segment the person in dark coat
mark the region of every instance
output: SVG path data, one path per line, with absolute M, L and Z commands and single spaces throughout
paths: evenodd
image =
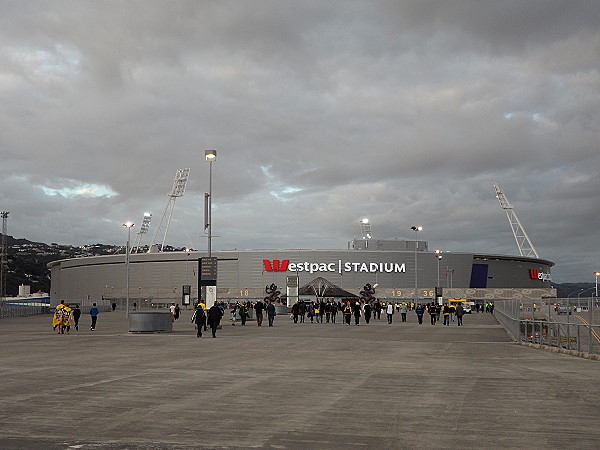
M 462 303 L 460 303 L 456 308 L 456 312 L 455 312 L 457 320 L 458 326 L 459 326 L 463 325 L 463 321 L 462 321 L 464 313 L 464 308 L 462 305 Z
M 273 326 L 274 320 L 276 314 L 276 310 L 275 305 L 271 302 L 273 301 L 269 301 L 266 307 L 266 309 L 268 320 L 268 326 L 271 327 Z
M 241 318 L 242 326 L 245 326 L 247 320 L 249 316 L 249 309 L 247 304 L 246 303 L 242 303 L 239 309 L 239 314 Z
M 262 326 L 263 318 L 263 311 L 265 307 L 264 303 L 263 302 L 259 300 L 254 306 L 255 314 L 256 314 L 257 326 Z
M 351 318 L 353 313 L 353 309 L 349 302 L 347 302 L 345 307 L 343 308 L 343 312 L 345 323 L 348 325 L 350 325 Z
M 364 306 L 364 311 L 365 321 L 368 325 L 369 324 L 371 316 L 372 310 L 371 304 L 367 303 Z
M 79 319 L 81 315 L 81 311 L 78 305 L 75 305 L 72 312 L 73 319 L 74 321 L 75 329 L 78 330 L 78 325 Z
M 431 323 L 433 325 L 437 324 L 436 323 L 437 316 L 438 312 L 438 310 L 435 304 L 433 302 L 428 305 L 428 311 L 430 315 Z
M 423 323 L 423 316 L 425 312 L 425 308 L 424 305 L 420 304 L 418 304 L 415 309 L 415 312 L 417 315 L 419 325 Z
M 355 320 L 355 325 L 358 326 L 359 326 L 361 314 L 361 307 L 360 303 L 356 302 L 353 308 L 353 313 Z
M 202 337 L 202 331 L 206 324 L 206 314 L 204 310 L 201 305 L 198 305 L 191 319 L 191 322 L 196 324 L 197 328 L 197 336 L 198 338 Z
M 296 301 L 292 307 L 292 311 L 293 321 L 294 323 L 298 323 L 298 317 L 300 312 L 300 308 L 298 303 Z
M 212 337 L 216 339 L 216 330 L 220 323 L 221 318 L 223 315 L 223 311 L 216 303 L 208 310 L 208 325 L 210 326 L 212 333 Z

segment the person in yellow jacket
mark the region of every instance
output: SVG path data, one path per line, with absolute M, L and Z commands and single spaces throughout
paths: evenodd
M 66 304 L 62 310 L 62 332 L 66 331 L 68 333 L 70 332 L 72 315 L 72 310 L 69 305 L 70 304 Z
M 53 317 L 52 322 L 53 330 L 56 331 L 58 327 L 58 334 L 62 333 L 62 310 L 65 306 L 64 301 L 60 301 L 62 302 L 60 304 L 56 306 Z

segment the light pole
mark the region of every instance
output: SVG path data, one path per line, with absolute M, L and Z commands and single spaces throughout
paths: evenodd
M 600 272 L 595 272 L 595 294 L 596 300 L 598 297 L 598 277 L 600 276 Z
M 418 232 L 423 230 L 423 226 L 411 226 L 411 230 L 415 231 L 415 235 L 414 256 L 414 261 L 415 281 L 414 304 L 416 308 L 418 297 L 418 277 L 417 258 L 418 236 Z
M 212 164 L 217 158 L 217 150 L 205 150 L 205 159 L 209 164 L 209 191 L 205 199 L 205 229 L 208 233 L 208 257 L 212 257 Z
M 126 247 L 126 317 L 129 317 L 129 307 L 130 285 L 130 242 L 131 228 L 135 226 L 135 224 L 129 221 L 122 225 L 128 229 L 128 235 Z
M 577 293 L 581 294 L 580 293 L 585 289 L 582 288 L 580 289 L 575 291 L 569 294 L 568 294 L 567 298 L 569 298 L 573 295 Z
M 442 258 L 441 250 L 437 250 L 436 248 L 435 252 L 437 260 L 437 286 L 439 289 L 440 285 L 440 261 Z

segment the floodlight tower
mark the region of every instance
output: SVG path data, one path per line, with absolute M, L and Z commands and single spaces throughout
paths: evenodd
M 132 249 L 132 253 L 138 253 L 142 237 L 143 234 L 147 234 L 152 216 L 152 213 L 145 212 L 143 220 L 140 229 L 137 233 L 136 239 L 133 244 Z
M 152 239 L 148 252 L 153 252 L 158 246 L 158 251 L 162 252 L 171 220 L 176 199 L 179 197 L 183 196 L 188 179 L 190 170 L 188 167 L 184 169 L 179 169 L 176 174 L 171 192 L 168 195 L 169 199 L 167 205 Z M 159 246 L 156 239 L 162 227 L 164 222 L 166 222 L 165 229 L 162 241 Z
M 7 254 L 8 250 L 7 241 L 7 221 L 9 213 L 8 211 L 0 211 L 0 216 L 2 219 L 2 229 L 0 263 L 0 299 L 4 299 L 6 295 L 6 284 L 7 262 Z
M 372 239 L 372 232 L 371 225 L 368 218 L 365 218 L 361 220 L 361 229 L 362 235 L 364 240 L 368 240 Z
M 534 247 L 525 230 L 509 202 L 504 193 L 497 184 L 498 183 L 493 182 L 497 197 L 502 208 L 506 213 L 514 236 L 521 256 L 539 258 L 538 254 Z

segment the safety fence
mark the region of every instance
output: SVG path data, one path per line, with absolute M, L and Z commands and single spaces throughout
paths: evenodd
M 28 304 L 27 300 L 17 302 L 0 302 L 0 318 L 21 317 L 45 314 L 53 314 L 56 309 L 48 304 Z M 83 314 L 88 314 L 93 302 L 89 301 L 82 301 L 77 303 Z M 99 301 L 96 305 L 100 312 L 106 312 L 111 310 L 111 304 L 107 301 Z M 69 306 L 74 307 L 75 303 L 73 303 Z M 35 302 L 28 302 L 31 303 L 37 303 Z
M 516 340 L 526 342 L 593 354 L 600 354 L 600 306 L 597 298 L 580 298 L 574 299 L 562 298 L 532 300 L 512 299 L 494 301 L 494 311 L 497 318 L 512 334 Z
M 43 314 L 49 314 L 54 310 L 48 306 L 32 306 L 10 305 L 0 305 L 0 318 L 16 317 L 20 317 L 36 315 Z

